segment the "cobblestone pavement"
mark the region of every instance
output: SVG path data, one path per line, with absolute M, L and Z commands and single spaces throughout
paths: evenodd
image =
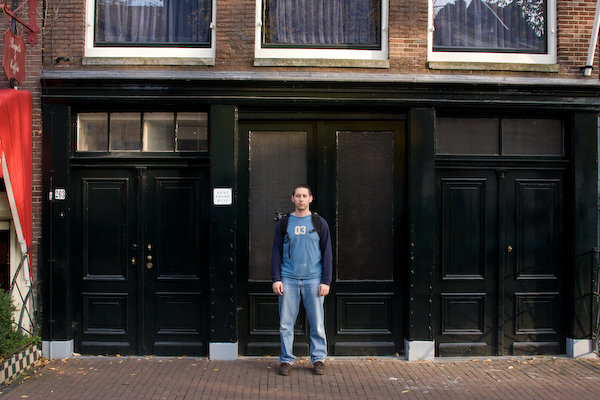
M 78 357 L 63 360 L 54 360 L 0 391 L 1 399 L 216 399 L 328 399 L 504 399 L 572 399 L 577 400 L 600 399 L 600 360 L 582 359 L 577 360 L 558 357 L 521 357 L 478 359 L 438 359 L 433 362 L 410 362 L 394 358 L 333 358 L 327 360 L 325 376 L 314 376 L 308 359 L 295 362 L 290 377 L 277 376 L 277 358 L 241 358 L 235 361 L 213 361 L 201 358 L 125 357 Z

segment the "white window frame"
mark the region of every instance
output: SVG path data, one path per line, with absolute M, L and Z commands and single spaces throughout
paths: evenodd
M 298 48 L 262 48 L 262 12 L 263 0 L 256 0 L 256 16 L 255 39 L 255 58 L 272 59 L 320 59 L 343 60 L 388 60 L 388 20 L 389 0 L 381 0 L 381 49 L 377 50 L 346 49 Z
M 547 0 L 547 46 L 548 52 L 544 54 L 522 53 L 487 52 L 433 51 L 433 34 L 434 30 L 433 7 L 433 0 L 428 0 L 429 4 L 428 17 L 428 61 L 433 62 L 470 62 L 493 63 L 532 64 L 556 64 L 557 60 L 557 31 L 556 27 L 557 15 L 557 0 Z
M 216 31 L 215 27 L 216 15 L 216 0 L 212 0 L 212 21 L 210 25 L 211 31 L 211 46 L 207 48 L 171 47 L 162 47 L 158 46 L 146 47 L 141 47 L 131 46 L 127 47 L 117 46 L 112 47 L 108 46 L 97 47 L 94 45 L 95 17 L 95 0 L 86 0 L 86 21 L 85 44 L 85 57 L 125 58 L 215 58 L 216 54 Z

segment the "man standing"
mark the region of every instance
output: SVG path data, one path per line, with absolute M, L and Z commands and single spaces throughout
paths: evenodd
M 329 226 L 322 217 L 311 213 L 310 208 L 313 198 L 310 188 L 306 184 L 295 187 L 291 197 L 294 208 L 293 213 L 279 220 L 276 226 L 272 253 L 271 272 L 273 292 L 279 296 L 281 350 L 280 363 L 278 373 L 285 376 L 289 375 L 294 359 L 293 351 L 294 327 L 299 310 L 300 300 L 302 300 L 310 327 L 310 353 L 314 373 L 318 375 L 324 374 L 324 362 L 327 352 L 327 347 L 324 323 L 324 297 L 329 293 L 332 276 L 332 252 Z

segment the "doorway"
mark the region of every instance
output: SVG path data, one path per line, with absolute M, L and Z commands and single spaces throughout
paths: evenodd
M 9 245 L 10 241 L 10 232 L 7 228 L 5 231 L 3 226 L 0 226 L 0 289 L 4 290 L 8 292 L 10 289 L 11 280 L 10 271 L 10 249 Z M 9 225 L 7 221 L 5 225 Z M 4 224 L 2 221 L 0 224 Z
M 207 285 L 208 273 L 208 225 L 209 206 L 208 171 L 200 168 L 80 168 L 72 170 L 73 194 L 72 198 L 73 228 L 72 262 L 76 275 L 76 294 L 79 300 L 74 308 L 75 320 L 79 321 L 76 333 L 77 351 L 87 354 L 205 355 L 207 351 L 208 317 Z
M 435 298 L 437 314 L 435 331 L 436 353 L 440 356 L 474 356 L 540 354 L 561 354 L 565 348 L 566 305 L 564 301 L 570 249 L 565 189 L 568 169 L 563 124 L 559 119 L 478 117 L 462 118 L 437 118 L 436 137 L 437 169 L 436 259 Z
M 270 260 L 276 214 L 294 211 L 290 198 L 295 184 L 307 183 L 312 187 L 314 198 L 311 208 L 326 219 L 330 227 L 334 254 L 333 280 L 330 294 L 325 300 L 328 353 L 332 355 L 391 354 L 402 351 L 403 343 L 402 321 L 403 317 L 400 283 L 403 272 L 400 245 L 404 227 L 405 122 L 401 120 L 389 121 L 338 121 L 317 120 L 290 122 L 255 122 L 241 124 L 240 164 L 241 187 L 247 187 L 247 198 L 239 204 L 247 204 L 249 208 L 240 207 L 240 232 L 247 232 L 247 236 L 240 238 L 238 296 L 240 353 L 251 355 L 279 355 L 279 336 L 278 299 L 271 291 Z M 302 310 L 296 324 L 295 355 L 308 355 L 308 327 Z

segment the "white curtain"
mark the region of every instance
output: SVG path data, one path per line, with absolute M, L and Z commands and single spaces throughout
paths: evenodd
M 434 0 L 434 38 L 433 43 L 434 49 L 449 50 L 519 51 L 545 53 L 546 49 L 546 0 Z
M 135 45 L 172 44 L 205 45 L 210 43 L 210 25 L 212 14 L 211 8 L 212 4 L 211 0 L 98 0 L 96 8 L 96 45 Z
M 322 46 L 375 47 L 379 45 L 381 17 L 380 6 L 380 0 L 265 0 L 265 26 L 264 44 L 303 46 L 301 45 Z

